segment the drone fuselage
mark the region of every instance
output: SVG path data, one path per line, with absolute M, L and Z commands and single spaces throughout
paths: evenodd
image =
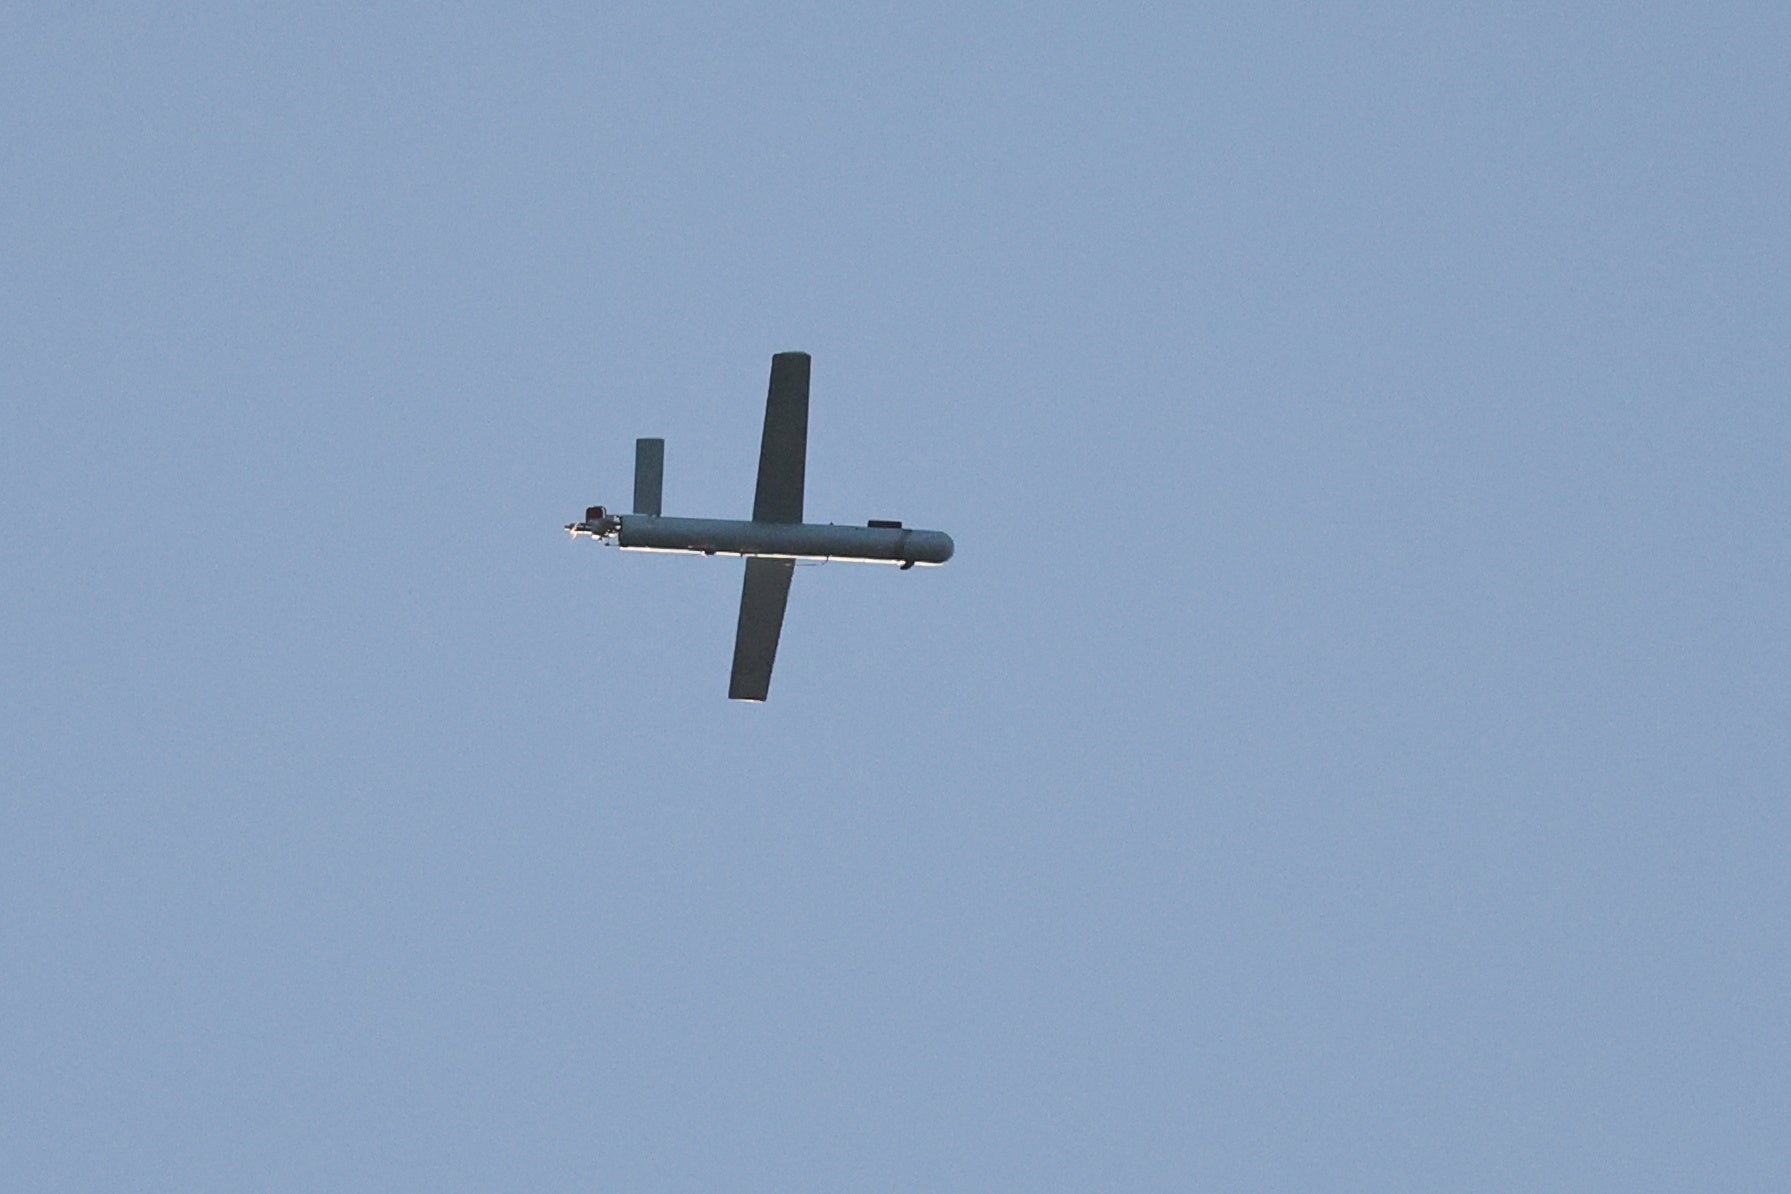
M 904 528 L 898 524 L 861 526 L 655 516 L 640 514 L 609 515 L 597 523 L 575 524 L 575 531 L 614 542 L 623 550 L 694 553 L 715 555 L 933 566 L 945 563 L 953 554 L 953 540 L 944 532 Z

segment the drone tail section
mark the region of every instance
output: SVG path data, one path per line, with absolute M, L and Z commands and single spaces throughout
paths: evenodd
M 657 517 L 661 515 L 665 440 L 658 438 L 641 438 L 636 441 L 633 513 Z

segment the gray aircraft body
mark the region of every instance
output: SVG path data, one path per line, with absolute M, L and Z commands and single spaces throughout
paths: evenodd
M 740 520 L 664 517 L 661 512 L 665 441 L 639 438 L 636 443 L 633 513 L 617 514 L 599 506 L 589 508 L 583 521 L 566 526 L 575 537 L 586 536 L 629 550 L 745 556 L 745 572 L 729 693 L 731 699 L 765 701 L 796 559 L 896 564 L 902 569 L 943 564 L 953 553 L 952 539 L 943 532 L 905 528 L 900 522 L 873 519 L 865 526 L 804 523 L 803 515 L 810 364 L 809 354 L 793 352 L 773 356 L 752 519 Z

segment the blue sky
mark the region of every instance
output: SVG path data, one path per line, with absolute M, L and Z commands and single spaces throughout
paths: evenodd
M 1779 5 L 652 6 L 21 6 L 0 19 L 0 266 L 0 664 L 0 1155 L 19 1190 L 1782 1189 L 1791 1177 L 1788 534 L 1791 19 Z M 955 536 L 946 569 L 799 568 L 769 704 L 724 700 L 740 564 L 601 551 L 558 530 L 590 504 L 626 505 L 635 436 L 665 436 L 667 513 L 746 516 L 771 353 L 814 354 L 807 509 L 818 520 L 901 519 Z

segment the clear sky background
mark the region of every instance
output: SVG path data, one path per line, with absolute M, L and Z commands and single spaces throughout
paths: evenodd
M 0 19 L 0 964 L 0 1167 L 16 1190 L 1781 1190 L 1791 1187 L 1791 518 L 1791 9 L 1782 4 L 1250 4 L 1197 5 L 11 5 Z M 627 505 L 635 436 L 667 438 L 667 513 L 746 517 L 771 353 L 815 354 L 807 510 L 819 521 L 897 518 L 956 537 L 946 569 L 799 568 L 768 705 L 725 701 L 740 563 L 615 553 L 561 533 L 590 504 Z

